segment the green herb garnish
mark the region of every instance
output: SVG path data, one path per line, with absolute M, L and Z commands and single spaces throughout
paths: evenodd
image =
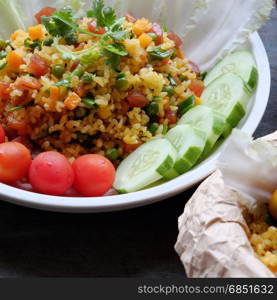
M 93 9 L 87 12 L 88 17 L 92 17 L 96 19 L 97 23 L 97 26 L 104 28 L 106 33 L 102 34 L 96 34 L 82 28 L 78 25 L 71 9 L 66 9 L 53 13 L 53 15 L 49 17 L 42 17 L 43 23 L 50 34 L 55 37 L 54 42 L 54 47 L 61 53 L 64 60 L 80 60 L 81 63 L 86 66 L 90 66 L 94 64 L 102 57 L 106 57 L 105 63 L 111 65 L 112 69 L 117 69 L 120 62 L 120 57 L 129 55 L 125 48 L 120 42 L 126 38 L 129 33 L 122 28 L 125 18 L 116 18 L 115 10 L 110 7 L 104 7 L 104 0 L 95 0 L 93 4 Z M 76 38 L 78 33 L 83 33 L 91 36 L 95 36 L 100 38 L 99 42 L 95 43 L 91 48 L 80 51 L 70 52 L 64 49 L 59 43 L 60 36 L 64 38 L 68 44 L 73 44 L 77 42 Z

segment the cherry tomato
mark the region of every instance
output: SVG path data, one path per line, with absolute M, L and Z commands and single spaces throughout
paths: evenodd
M 34 189 L 38 192 L 45 194 L 60 196 L 65 194 L 68 189 L 72 186 L 74 179 L 74 175 L 73 170 L 71 165 L 66 158 L 66 157 L 59 153 L 51 151 L 52 152 L 45 152 L 38 155 L 33 161 L 30 168 L 29 175 L 29 179 Z
M 188 65 L 192 70 L 192 71 L 196 73 L 200 73 L 200 69 L 199 69 L 198 65 L 191 61 L 190 62 L 189 60 Z
M 88 25 L 88 28 L 90 32 L 97 34 L 103 34 L 105 33 L 105 29 L 101 27 L 98 27 L 97 24 L 96 20 L 91 21 Z
M 0 144 L 0 182 L 8 183 L 12 183 L 16 181 L 21 179 L 28 174 L 28 172 L 31 162 L 31 155 L 29 150 L 23 145 L 19 143 L 13 142 L 4 143 Z
M 128 12 L 125 16 L 125 17 L 128 22 L 135 23 L 137 20 L 134 16 L 129 13 Z
M 52 15 L 56 10 L 55 8 L 50 7 L 46 7 L 42 9 L 36 14 L 35 13 L 35 17 L 40 25 L 42 22 L 42 18 L 40 17 L 44 16 L 48 17 Z
M 182 46 L 183 42 L 181 38 L 176 34 L 172 32 L 169 32 L 168 34 L 168 38 L 174 42 L 176 46 L 177 47 L 178 47 Z
M 21 77 L 23 78 L 19 78 L 16 83 L 16 87 L 19 89 L 29 91 L 35 90 L 39 90 L 41 87 L 41 85 L 37 78 L 25 78 Z
M 37 77 L 40 77 L 45 75 L 49 72 L 49 68 L 47 64 L 41 57 L 37 55 L 33 55 L 31 58 L 31 61 L 29 65 L 30 72 Z
M 153 28 L 149 31 L 155 33 L 157 36 L 155 43 L 155 45 L 161 45 L 163 42 L 163 31 L 161 27 L 158 23 L 153 23 L 152 27 Z
M 9 89 L 10 87 L 10 83 L 8 83 L 0 81 L 0 98 L 4 100 L 8 100 L 9 98 L 10 93 Z
M 194 79 L 189 86 L 189 88 L 196 96 L 201 97 L 202 94 L 204 89 L 205 89 L 204 83 L 200 80 L 196 79 Z
M 113 165 L 109 160 L 102 156 L 94 154 L 89 154 L 80 157 L 76 159 L 72 166 L 74 171 L 75 177 L 74 186 L 78 192 L 85 196 L 90 197 L 102 196 L 112 187 L 115 177 L 115 169 Z
M 2 126 L 0 124 L 0 144 L 5 142 L 5 132 Z
M 149 103 L 149 101 L 144 94 L 135 90 L 130 90 L 132 91 L 129 91 L 127 98 L 128 103 L 130 108 L 136 108 L 134 107 L 143 108 Z

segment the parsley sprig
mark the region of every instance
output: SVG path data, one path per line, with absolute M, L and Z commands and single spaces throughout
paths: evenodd
M 49 34 L 55 37 L 53 46 L 63 55 L 63 59 L 70 60 L 79 60 L 83 65 L 87 66 L 95 64 L 99 59 L 101 57 L 106 57 L 105 63 L 109 65 L 114 69 L 117 69 L 120 62 L 120 57 L 129 55 L 121 42 L 129 35 L 129 32 L 125 31 L 122 27 L 123 22 L 126 21 L 124 17 L 117 19 L 116 14 L 114 9 L 110 7 L 105 7 L 103 0 L 95 0 L 93 4 L 93 9 L 87 12 L 87 17 L 95 18 L 97 22 L 97 26 L 104 28 L 106 33 L 102 34 L 96 34 L 82 28 L 78 25 L 77 20 L 74 16 L 72 10 L 68 8 L 55 12 L 51 17 L 42 17 L 43 22 Z M 75 35 L 78 33 L 84 33 L 95 37 L 99 37 L 99 41 L 92 46 L 91 48 L 75 52 L 66 51 L 63 46 L 59 44 L 59 40 L 61 37 L 65 38 L 71 35 Z

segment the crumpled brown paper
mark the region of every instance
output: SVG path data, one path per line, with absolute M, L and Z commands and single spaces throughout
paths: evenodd
M 248 227 L 243 216 L 243 209 L 240 199 L 241 195 L 225 186 L 222 173 L 218 170 L 201 184 L 186 206 L 183 214 L 179 219 L 179 234 L 175 248 L 181 259 L 186 271 L 188 277 L 199 278 L 214 278 L 219 277 L 223 278 L 246 277 L 254 278 L 269 277 L 276 277 L 256 256 L 248 239 L 249 233 Z M 277 131 L 275 133 L 264 138 L 277 146 Z

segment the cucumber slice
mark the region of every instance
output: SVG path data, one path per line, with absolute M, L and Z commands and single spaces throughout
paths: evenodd
M 168 140 L 164 139 L 154 139 L 144 144 L 126 158 L 119 166 L 116 172 L 114 187 L 118 192 L 123 193 L 135 192 L 160 180 L 166 172 L 172 168 L 178 153 Z
M 190 110 L 179 120 L 178 125 L 186 124 L 201 130 L 206 133 L 206 144 L 203 152 L 201 157 L 206 157 L 207 155 L 212 149 L 216 142 L 225 130 L 226 126 L 225 117 L 219 113 L 208 107 L 200 105 L 202 106 L 197 106 Z
M 218 78 L 209 85 L 204 91 L 202 95 L 202 104 L 211 108 L 219 112 L 225 116 L 227 121 L 233 128 L 237 126 L 241 119 L 244 117 L 247 106 L 250 99 L 250 95 L 248 90 L 244 82 L 240 77 L 233 73 L 226 73 Z
M 225 73 L 229 73 L 230 72 L 234 73 L 238 75 L 249 85 L 250 89 L 254 90 L 256 88 L 258 80 L 258 73 L 255 60 L 252 54 L 248 51 L 237 51 L 227 56 L 216 65 L 207 75 L 204 81 L 206 87 L 213 81 L 217 78 Z
M 179 125 L 169 131 L 166 137 L 173 145 L 177 150 L 178 153 L 176 161 L 173 168 L 177 171 L 177 175 L 183 174 L 188 171 L 196 164 L 200 157 L 205 147 L 207 138 L 205 132 L 189 125 Z M 173 171 L 166 173 L 166 179 L 172 179 L 171 176 L 175 177 Z

